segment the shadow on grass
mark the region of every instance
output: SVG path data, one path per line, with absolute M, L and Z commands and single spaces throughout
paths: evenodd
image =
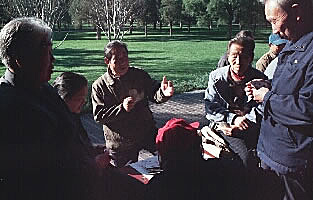
M 55 49 L 53 52 L 54 56 L 56 57 L 55 66 L 70 68 L 82 66 L 86 66 L 90 67 L 95 66 L 103 66 L 105 65 L 103 59 L 103 51 L 101 50 L 91 50 L 71 48 L 67 48 L 63 49 Z M 158 57 L 149 58 L 145 57 L 133 57 L 130 55 L 136 54 L 140 54 L 144 53 L 153 54 L 157 55 L 158 54 L 164 53 L 164 51 L 131 51 L 130 49 L 129 54 L 131 63 L 132 62 L 145 62 L 145 61 L 149 62 L 162 59 L 168 59 L 170 58 Z
M 56 58 L 55 65 L 57 66 L 64 67 L 68 67 L 89 66 L 100 66 L 103 64 L 102 60 L 91 59 L 90 56 L 98 56 L 100 57 L 102 55 L 103 51 L 99 50 L 92 50 L 80 49 L 66 48 L 64 49 L 56 49 L 52 52 Z
M 144 33 L 140 27 L 135 29 L 132 34 L 126 33 L 123 39 L 126 42 L 147 42 L 151 41 L 155 42 L 157 41 L 161 42 L 180 41 L 209 41 L 207 40 L 216 41 L 228 41 L 228 32 L 227 27 L 216 28 L 209 30 L 208 28 L 192 27 L 190 32 L 188 32 L 186 26 L 182 29 L 175 27 L 173 30 L 173 34 L 171 37 L 169 34 L 169 28 L 165 26 L 162 30 L 158 29 L 149 29 L 147 37 L 144 36 Z M 70 31 L 66 39 L 67 40 L 96 40 L 96 32 L 80 31 Z M 267 43 L 267 39 L 271 31 L 268 29 L 261 29 L 256 31 L 255 35 L 255 39 L 257 43 Z M 62 40 L 68 32 L 55 32 L 53 38 L 55 40 Z M 232 33 L 233 38 L 240 30 L 237 28 L 233 28 Z M 102 32 L 102 40 L 107 40 L 106 35 Z

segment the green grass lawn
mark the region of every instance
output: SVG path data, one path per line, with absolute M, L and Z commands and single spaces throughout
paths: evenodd
M 173 37 L 169 37 L 167 28 L 161 31 L 157 30 L 149 30 L 147 39 L 142 32 L 135 32 L 131 35 L 125 35 L 123 41 L 128 44 L 130 61 L 131 65 L 140 67 L 147 71 L 154 79 L 161 80 L 164 75 L 174 82 L 176 93 L 207 88 L 208 73 L 215 69 L 217 63 L 220 57 L 226 50 L 227 42 L 226 35 L 227 31 L 222 29 L 217 30 L 209 30 L 205 28 L 193 28 L 190 34 L 185 30 L 175 29 Z M 89 86 L 100 76 L 106 71 L 106 67 L 103 61 L 103 49 L 107 41 L 104 35 L 102 40 L 95 40 L 95 32 L 70 32 L 67 38 L 61 46 L 54 50 L 54 54 L 56 58 L 54 74 L 52 80 L 62 72 L 69 71 L 80 73 L 86 76 L 89 81 Z M 256 38 L 255 61 L 268 50 L 267 40 L 270 30 L 259 30 L 256 34 Z M 54 32 L 54 47 L 63 39 L 66 32 Z M 84 110 L 90 110 L 90 102 L 89 100 Z M 3 73 L 4 67 L 0 65 L 0 73 Z M 234 35 L 235 33 L 239 30 L 234 30 Z

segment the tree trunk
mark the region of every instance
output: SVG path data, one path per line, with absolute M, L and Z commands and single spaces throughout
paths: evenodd
M 189 19 L 188 24 L 188 33 L 192 32 L 191 31 L 191 21 Z
M 180 23 L 180 29 L 183 30 L 183 24 L 181 20 Z
M 162 21 L 160 21 L 159 28 L 160 31 L 162 31 Z
M 145 21 L 144 29 L 145 37 L 147 37 L 148 28 L 147 27 L 147 23 Z
M 131 36 L 133 32 L 133 20 L 131 20 L 130 23 L 129 32 Z
M 230 40 L 232 37 L 232 18 L 229 18 L 228 25 L 228 39 Z
M 153 30 L 156 30 L 157 23 L 158 22 L 154 21 L 153 26 Z
M 173 22 L 171 20 L 170 25 L 170 36 L 172 36 L 172 35 L 173 29 L 172 31 L 173 27 Z
M 96 38 L 97 40 L 101 40 L 101 30 L 97 25 L 96 30 Z
M 61 21 L 59 21 L 57 22 L 58 32 L 62 31 L 61 30 Z
M 79 30 L 82 30 L 83 28 L 82 23 L 83 25 L 82 19 L 80 19 L 79 22 Z

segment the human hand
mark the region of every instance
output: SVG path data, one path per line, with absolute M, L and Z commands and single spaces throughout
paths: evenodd
M 110 163 L 110 159 L 111 159 L 109 155 L 109 151 L 108 150 L 104 150 L 104 153 L 97 155 L 95 158 L 96 163 L 98 168 L 103 169 L 107 167 L 108 167 L 108 166 Z
M 126 111 L 129 112 L 134 108 L 136 102 L 135 98 L 131 97 L 126 97 L 123 101 L 123 106 Z
M 244 89 L 246 96 L 248 96 L 249 99 L 253 99 L 254 98 L 253 94 L 253 90 L 255 90 L 256 89 L 252 83 L 251 82 L 247 82 L 249 83 L 246 83 L 246 87 Z
M 174 87 L 172 82 L 167 80 L 166 77 L 167 76 L 164 76 L 162 81 L 161 84 L 161 89 L 163 93 L 166 97 L 171 97 L 174 93 Z
M 248 129 L 251 125 L 251 122 L 244 116 L 237 116 L 234 121 L 234 125 L 237 127 L 238 127 L 239 130 L 244 130 Z
M 262 79 L 253 79 L 253 80 L 248 83 L 251 83 L 256 89 L 260 89 L 261 87 L 270 88 L 271 88 L 271 84 L 270 81 Z
M 244 89 L 247 96 L 252 99 L 258 102 L 263 102 L 264 97 L 267 92 L 268 92 L 271 87 L 271 85 L 269 81 L 261 79 L 255 79 L 247 83 L 245 89 Z
M 238 127 L 234 125 L 231 125 L 227 126 L 222 126 L 217 129 L 223 131 L 224 134 L 228 136 L 232 136 L 236 133 L 234 132 L 238 132 L 239 131 L 239 127 Z
M 261 89 L 254 89 L 253 92 L 253 99 L 258 102 L 263 102 L 265 94 L 269 91 L 269 89 L 264 87 L 259 88 Z

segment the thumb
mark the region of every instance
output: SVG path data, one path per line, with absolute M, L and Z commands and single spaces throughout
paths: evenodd
M 163 76 L 163 79 L 162 81 L 165 85 L 167 83 L 167 79 L 166 76 Z

